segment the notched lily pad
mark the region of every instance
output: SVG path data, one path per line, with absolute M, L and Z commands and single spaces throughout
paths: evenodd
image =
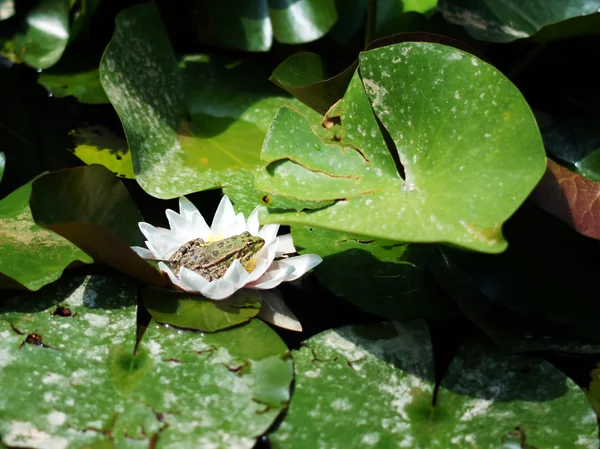
M 225 339 L 211 340 L 197 332 L 178 331 L 151 323 L 137 354 L 133 356 L 136 316 L 135 305 L 136 299 L 135 286 L 129 281 L 115 278 L 89 277 L 61 282 L 28 297 L 17 297 L 0 308 L 0 379 L 4 388 L 0 404 L 0 440 L 10 447 L 52 448 L 81 447 L 195 447 L 252 448 L 256 437 L 264 433 L 287 403 L 292 375 L 292 363 L 287 355 L 287 348 L 268 326 L 257 320 L 241 328 L 227 331 Z M 46 347 L 22 342 L 32 333 L 40 335 Z M 69 308 L 73 315 L 65 318 L 54 314 L 57 306 Z
M 213 332 L 237 326 L 248 322 L 260 312 L 261 301 L 259 293 L 248 290 L 240 290 L 233 296 L 221 301 L 211 301 L 200 296 L 181 292 L 153 287 L 146 287 L 142 292 L 142 302 L 154 320 L 160 323 L 164 323 L 186 329 L 193 329 L 206 332 Z
M 261 156 L 269 165 L 257 175 L 257 187 L 271 196 L 288 198 L 294 210 L 280 210 L 288 207 L 284 201 L 273 204 L 264 217 L 265 222 L 312 225 L 377 238 L 408 242 L 443 242 L 485 252 L 499 252 L 507 248 L 501 232 L 502 223 L 520 206 L 544 173 L 545 157 L 541 138 L 532 113 L 519 91 L 497 70 L 472 55 L 438 44 L 413 42 L 394 45 L 362 53 L 359 66 L 341 103 L 335 106 L 341 122 L 335 139 L 327 142 L 313 133 L 303 117 L 289 108 L 282 107 L 274 121 L 264 143 Z M 392 138 L 387 140 L 378 123 L 383 125 Z
M 16 288 L 36 290 L 58 279 L 69 265 L 77 263 L 92 263 L 93 259 L 72 243 L 54 232 L 36 224 L 33 218 L 29 205 L 29 199 L 32 189 L 32 181 L 13 192 L 0 201 L 0 263 L 0 288 Z
M 446 449 L 450 447 L 513 448 L 524 442 L 532 447 L 541 448 L 565 447 L 594 448 L 598 446 L 598 428 L 595 415 L 585 396 L 576 385 L 548 363 L 536 358 L 502 355 L 485 341 L 475 337 L 467 341 L 451 364 L 438 392 L 436 406 L 432 405 L 434 398 L 434 374 L 432 349 L 427 328 L 421 321 L 360 326 L 349 326 L 325 332 L 309 339 L 301 349 L 293 352 L 296 368 L 295 389 L 289 411 L 281 425 L 270 437 L 275 448 L 352 447 L 389 447 Z

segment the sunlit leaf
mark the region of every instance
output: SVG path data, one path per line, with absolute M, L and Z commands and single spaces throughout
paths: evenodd
M 445 46 L 427 43 L 403 43 L 362 53 L 359 67 L 343 99 L 329 115 L 338 117 L 338 141 L 324 141 L 315 135 L 301 115 L 288 108 L 282 108 L 275 119 L 263 147 L 262 157 L 269 165 L 257 175 L 257 188 L 273 196 L 268 213 L 264 218 L 268 222 L 312 225 L 371 237 L 408 242 L 446 242 L 485 252 L 499 252 L 507 248 L 501 232 L 501 225 L 519 206 L 529 194 L 543 174 L 545 159 L 541 138 L 531 111 L 518 90 L 494 68 L 473 56 Z M 381 121 L 393 140 L 395 156 L 399 156 L 405 180 L 400 174 L 376 119 Z
M 69 18 L 70 4 L 69 0 L 39 0 L 36 5 L 28 14 L 25 20 L 25 29 L 14 37 L 14 48 L 18 56 L 29 65 L 37 69 L 46 69 L 56 64 L 61 57 L 68 43 L 70 35 Z
M 0 440 L 13 447 L 103 447 L 108 443 L 117 447 L 187 447 L 252 448 L 256 437 L 264 433 L 287 403 L 293 372 L 287 349 L 275 332 L 257 319 L 248 325 L 222 333 L 222 337 L 170 329 L 151 323 L 137 352 L 133 355 L 136 319 L 136 291 L 131 282 L 114 278 L 89 277 L 64 282 L 41 291 L 38 295 L 17 297 L 0 308 L 1 360 L 0 380 L 4 386 L 0 406 Z
M 522 443 L 538 448 L 563 447 L 595 448 L 598 444 L 598 428 L 595 415 L 585 396 L 575 384 L 550 364 L 534 357 L 503 355 L 480 339 L 474 338 L 467 341 L 451 364 L 438 391 L 434 392 L 434 370 L 432 349 L 427 328 L 419 322 L 346 327 L 325 332 L 309 339 L 300 350 L 293 352 L 296 370 L 295 388 L 289 411 L 281 425 L 269 438 L 275 448 L 360 447 L 448 448 L 453 447 L 505 448 L 524 447 Z
M 98 164 L 104 166 L 113 172 L 117 176 L 130 179 L 136 179 L 133 170 L 131 156 L 126 140 L 114 134 L 110 131 L 100 126 L 78 128 L 72 134 L 74 146 L 74 154 L 80 159 L 87 164 Z

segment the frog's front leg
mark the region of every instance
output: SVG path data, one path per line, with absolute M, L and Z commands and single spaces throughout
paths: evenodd
M 180 267 L 185 262 L 182 260 L 189 251 L 193 248 L 200 246 L 205 246 L 205 242 L 200 238 L 196 239 L 188 242 L 183 245 L 170 257 L 168 261 L 173 268 L 178 272 Z

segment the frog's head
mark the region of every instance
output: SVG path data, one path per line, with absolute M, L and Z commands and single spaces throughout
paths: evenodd
M 242 245 L 241 252 L 243 259 L 248 259 L 260 251 L 264 247 L 265 241 L 260 237 L 251 235 L 248 231 L 242 233 L 239 237 L 240 242 Z

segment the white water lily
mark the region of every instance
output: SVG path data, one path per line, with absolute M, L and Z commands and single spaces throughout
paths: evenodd
M 179 214 L 167 208 L 166 213 L 170 229 L 158 228 L 144 222 L 139 223 L 139 228 L 146 238 L 146 247 L 131 247 L 137 254 L 146 259 L 159 260 L 159 269 L 169 277 L 173 285 L 182 290 L 200 294 L 212 300 L 221 300 L 229 297 L 242 288 L 250 288 L 260 290 L 272 289 L 281 283 L 296 280 L 323 260 L 317 255 L 309 254 L 292 257 L 287 257 L 296 251 L 290 234 L 278 236 L 279 224 L 270 224 L 260 227 L 258 219 L 258 207 L 253 211 L 246 221 L 242 213 L 236 213 L 228 197 L 224 195 L 218 207 L 210 228 L 195 206 L 185 196 L 179 199 Z M 237 259 L 230 265 L 222 278 L 210 281 L 191 269 L 183 267 L 176 274 L 165 262 L 184 244 L 195 239 L 200 238 L 209 243 L 241 234 L 246 231 L 264 240 L 264 245 L 253 257 L 251 262 L 245 268 Z M 273 296 L 269 295 L 270 302 L 274 301 Z

